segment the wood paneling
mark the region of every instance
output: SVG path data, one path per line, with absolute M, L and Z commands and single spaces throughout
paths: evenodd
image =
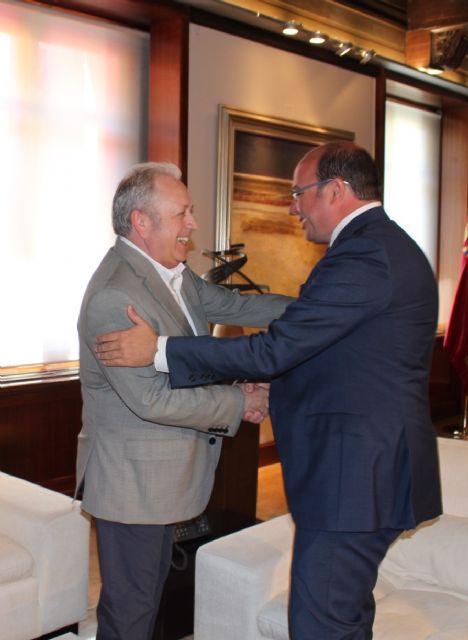
M 207 510 L 212 525 L 218 533 L 227 532 L 237 529 L 241 526 L 247 526 L 255 522 L 258 471 L 259 441 L 259 426 L 251 423 L 242 422 L 237 434 L 234 438 L 224 438 L 221 456 L 216 473 L 215 486 Z
M 463 410 L 463 397 L 461 383 L 455 371 L 450 363 L 447 352 L 443 346 L 443 335 L 439 334 L 435 339 L 429 387 L 429 393 L 431 416 L 434 422 L 440 420 L 461 414 Z
M 425 28 L 427 29 L 444 27 L 457 26 L 468 23 L 468 5 L 466 0 L 451 0 L 447 2 L 442 2 L 439 0 L 411 0 L 408 4 L 408 27 L 411 29 L 418 29 Z
M 0 389 L 0 470 L 71 495 L 74 489 L 77 434 L 81 428 L 81 394 L 78 380 L 23 385 Z
M 160 15 L 152 21 L 151 32 L 150 81 L 149 94 L 149 131 L 148 152 L 149 160 L 175 162 L 181 169 L 186 179 L 187 169 L 187 132 L 188 110 L 188 32 L 189 24 L 188 13 L 179 9 L 171 11 L 165 8 Z

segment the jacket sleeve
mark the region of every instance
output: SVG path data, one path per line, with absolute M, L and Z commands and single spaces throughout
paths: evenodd
M 127 304 L 133 304 L 139 313 L 151 321 L 140 306 L 134 302 L 127 293 L 116 288 L 106 288 L 95 294 L 89 301 L 80 322 L 81 362 L 81 379 L 87 390 L 108 388 L 109 393 L 115 393 L 124 404 L 136 415 L 143 420 L 163 425 L 194 428 L 198 430 L 232 436 L 236 433 L 244 411 L 243 393 L 239 388 L 228 385 L 216 385 L 211 387 L 180 389 L 171 389 L 168 375 L 156 371 L 153 365 L 140 368 L 106 367 L 94 356 L 95 340 L 98 335 L 118 329 L 128 328 L 129 323 L 126 314 Z
M 230 290 L 224 287 L 207 282 L 191 271 L 192 277 L 207 320 L 214 324 L 226 324 L 249 327 L 266 327 L 275 319 L 279 318 L 286 308 L 296 298 L 275 294 L 241 294 L 236 290 Z
M 172 387 L 177 387 L 204 384 L 204 379 L 212 383 L 217 380 L 238 378 L 271 379 L 311 358 L 352 331 L 355 326 L 385 309 L 391 298 L 391 282 L 387 257 L 382 247 L 375 242 L 365 238 L 355 238 L 351 241 L 345 242 L 320 261 L 303 287 L 299 298 L 289 305 L 281 317 L 271 323 L 267 332 L 233 338 L 212 338 L 208 337 L 186 338 L 169 338 L 166 351 Z

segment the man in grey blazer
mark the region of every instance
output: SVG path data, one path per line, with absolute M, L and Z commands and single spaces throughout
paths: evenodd
M 267 412 L 267 393 L 264 388 L 222 385 L 172 390 L 167 375 L 156 371 L 153 365 L 139 368 L 106 367 L 96 358 L 95 343 L 97 335 L 131 327 L 136 312 L 162 334 L 170 336 L 204 335 L 209 332 L 209 323 L 232 324 L 243 326 L 265 326 L 281 314 L 290 299 L 282 296 L 240 295 L 204 281 L 184 265 L 191 233 L 197 226 L 189 194 L 175 165 L 164 163 L 146 163 L 134 166 L 120 183 L 113 200 L 113 226 L 118 237 L 90 280 L 83 301 L 78 324 L 80 343 L 80 371 L 83 401 L 83 428 L 78 438 L 77 487 L 83 490 L 83 509 L 95 516 L 102 586 L 97 612 L 99 640 L 146 640 L 151 638 L 163 585 L 169 570 L 172 551 L 173 523 L 193 518 L 203 512 L 210 497 L 223 436 L 234 436 L 242 418 L 257 422 Z

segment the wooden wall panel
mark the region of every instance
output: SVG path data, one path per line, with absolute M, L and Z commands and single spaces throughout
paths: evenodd
M 188 111 L 188 39 L 189 23 L 188 14 L 178 9 L 171 12 L 165 8 L 158 18 L 153 20 L 151 28 L 151 50 L 149 100 L 149 130 L 148 153 L 149 160 L 175 162 L 181 169 L 186 179 L 187 171 L 187 133 Z
M 10 387 L 0 389 L 0 470 L 29 480 L 45 486 L 71 495 L 74 489 L 77 436 L 81 428 L 81 396 L 78 379 L 68 381 L 40 383 Z

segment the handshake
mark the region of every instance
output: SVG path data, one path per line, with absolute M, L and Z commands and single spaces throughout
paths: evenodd
M 269 414 L 269 388 L 271 386 L 267 383 L 249 383 L 251 382 L 239 385 L 244 395 L 244 411 L 243 420 L 258 424 Z

